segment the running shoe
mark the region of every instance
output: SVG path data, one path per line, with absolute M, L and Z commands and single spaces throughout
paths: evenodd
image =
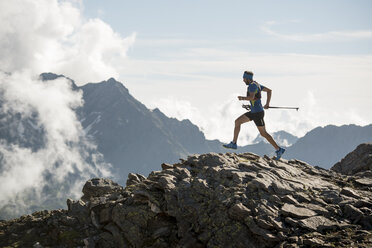
M 276 156 L 277 154 L 276 159 L 277 160 L 279 160 L 281 158 L 285 151 L 285 149 L 280 147 L 279 150 L 276 151 Z
M 237 149 L 237 144 L 233 142 L 228 143 L 230 144 L 225 144 L 222 146 L 228 149 Z

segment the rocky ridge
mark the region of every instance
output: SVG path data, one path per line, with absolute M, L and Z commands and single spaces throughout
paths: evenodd
M 162 164 L 162 170 L 153 172 L 147 177 L 137 174 L 129 174 L 125 188 L 108 179 L 97 178 L 89 180 L 83 188 L 83 197 L 79 200 L 67 200 L 68 210 L 41 211 L 13 220 L 0 222 L 0 246 L 25 247 L 268 247 L 372 247 L 372 185 L 368 183 L 372 178 L 372 171 L 368 170 L 349 176 L 310 165 L 298 160 L 286 160 L 276 161 L 266 156 L 261 157 L 251 153 L 235 154 L 230 153 L 224 154 L 209 153 L 191 156 L 177 164 Z
M 359 172 L 367 171 L 368 170 L 372 170 L 372 143 L 364 143 L 357 146 L 357 147 L 354 151 L 350 153 L 344 158 L 333 166 L 331 170 L 347 175 L 353 175 Z M 372 180 L 371 183 L 372 185 Z

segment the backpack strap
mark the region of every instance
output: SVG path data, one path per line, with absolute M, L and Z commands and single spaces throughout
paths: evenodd
M 261 86 L 258 82 L 254 81 L 251 83 L 253 83 L 257 86 L 258 90 L 258 91 L 255 95 L 255 100 L 260 99 L 261 99 L 261 90 L 262 92 Z

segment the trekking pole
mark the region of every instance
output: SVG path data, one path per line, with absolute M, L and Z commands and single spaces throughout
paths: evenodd
M 281 107 L 269 106 L 269 108 L 278 109 L 296 109 L 298 112 L 299 108 L 300 107 Z M 244 105 L 243 103 L 242 107 L 248 110 L 252 109 L 251 108 L 251 106 L 249 105 Z
M 269 106 L 269 108 L 278 109 L 296 109 L 297 112 L 299 109 L 299 107 L 279 107 Z

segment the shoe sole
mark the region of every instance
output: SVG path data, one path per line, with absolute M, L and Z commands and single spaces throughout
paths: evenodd
M 225 147 L 223 144 L 222 146 L 227 149 L 236 150 L 238 148 L 235 148 Z

